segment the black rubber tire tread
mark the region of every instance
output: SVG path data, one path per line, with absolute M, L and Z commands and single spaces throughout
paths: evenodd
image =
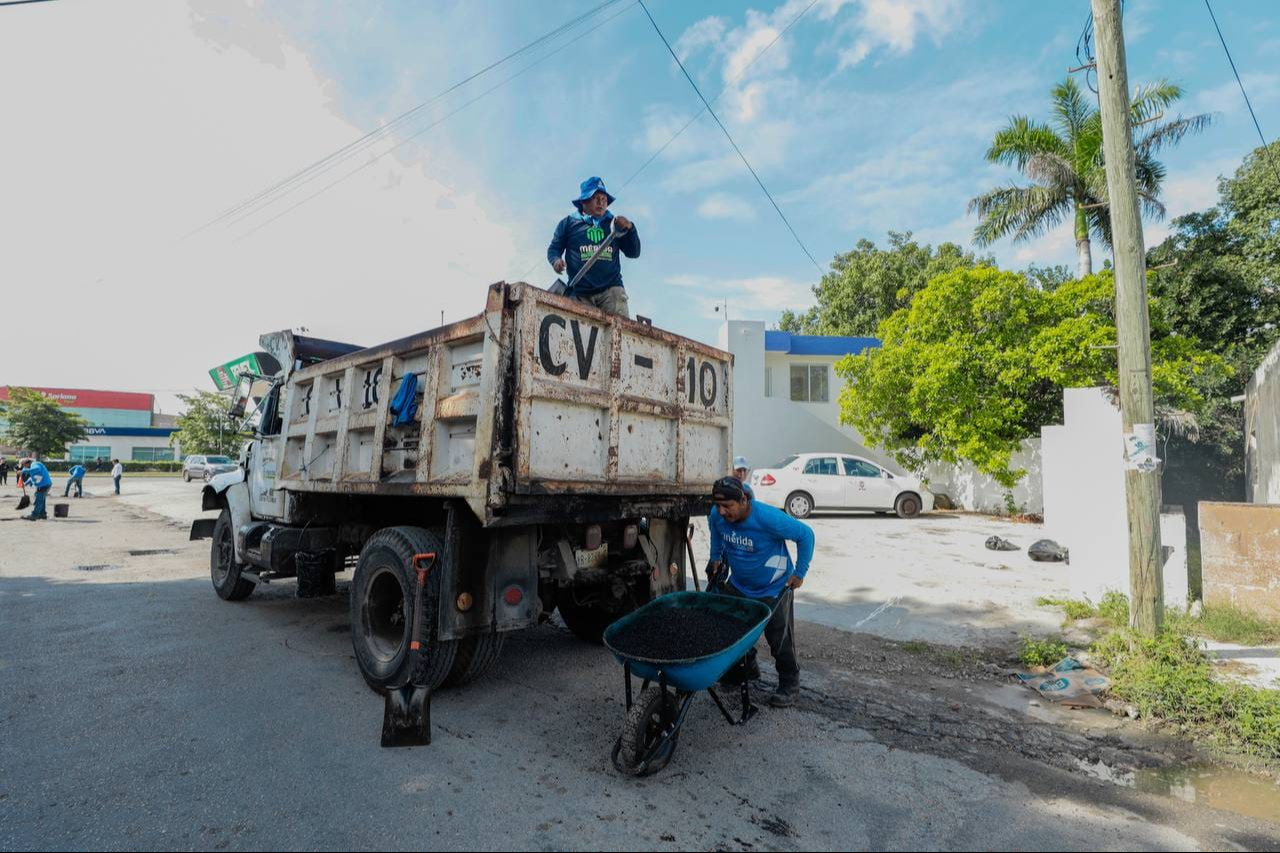
M 211 543 L 210 557 L 211 579 L 214 588 L 219 597 L 227 601 L 240 601 L 248 598 L 257 586 L 251 581 L 242 578 L 241 573 L 247 567 L 243 564 L 236 563 L 234 557 L 234 541 L 231 542 L 232 551 L 231 564 L 228 568 L 225 576 L 219 581 L 218 575 L 219 559 L 219 543 L 224 536 L 235 537 L 229 508 L 224 508 L 216 522 Z
M 445 687 L 461 687 L 480 679 L 492 668 L 499 658 L 505 642 L 506 632 L 487 632 L 482 634 L 469 636 L 457 641 L 457 649 L 452 667 L 441 685 Z
M 399 687 L 409 681 L 407 671 L 409 658 L 408 627 L 404 631 L 406 640 L 390 662 L 379 661 L 364 644 L 362 633 L 370 574 L 385 566 L 396 572 L 404 595 L 403 616 L 405 626 L 411 625 L 416 579 L 411 560 L 415 554 L 433 552 L 438 555 L 437 564 L 429 574 L 424 595 L 421 637 L 423 647 L 412 683 L 435 689 L 440 687 L 452 668 L 458 645 L 457 641 L 436 641 L 439 598 L 442 578 L 440 568 L 444 559 L 442 539 L 433 532 L 418 527 L 398 526 L 381 529 L 367 540 L 361 551 L 351 584 L 350 603 L 352 642 L 358 668 L 368 685 L 378 693 L 385 693 L 389 686 Z
M 922 507 L 922 501 L 920 497 L 914 493 L 907 492 L 898 496 L 895 502 L 895 511 L 900 518 L 914 518 L 920 514 Z M 915 508 L 913 510 L 907 508 L 908 503 Z
M 670 761 L 675 749 L 678 732 L 671 740 L 664 751 L 658 754 L 641 773 L 639 764 L 651 745 L 647 741 L 652 718 L 662 712 L 665 699 L 667 718 L 674 718 L 679 705 L 674 694 L 668 692 L 664 693 L 658 685 L 652 685 L 641 692 L 624 718 L 617 759 L 622 768 L 633 775 L 649 775 L 663 769 Z

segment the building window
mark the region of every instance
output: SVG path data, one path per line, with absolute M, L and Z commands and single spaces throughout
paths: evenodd
M 828 389 L 828 375 L 829 365 L 792 364 L 790 368 L 791 400 L 802 402 L 828 402 L 829 398 Z
M 111 459 L 111 446 L 92 446 L 74 445 L 69 448 L 68 459 L 75 462 L 90 462 L 96 459 L 107 461 Z
M 131 460 L 148 462 L 157 461 L 174 461 L 174 450 L 170 447 L 133 447 Z

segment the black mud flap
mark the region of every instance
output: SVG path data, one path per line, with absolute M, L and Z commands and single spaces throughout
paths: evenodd
M 198 519 L 193 522 L 190 532 L 189 541 L 211 538 L 218 519 Z

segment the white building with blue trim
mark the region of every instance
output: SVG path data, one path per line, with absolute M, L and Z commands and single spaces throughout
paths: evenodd
M 734 407 L 733 455 L 745 455 L 753 468 L 768 467 L 793 453 L 816 452 L 850 453 L 866 457 L 898 473 L 902 468 L 882 452 L 866 448 L 858 431 L 840 423 L 839 393 L 845 385 L 833 367 L 843 357 L 880 346 L 879 339 L 867 337 L 813 336 L 766 329 L 763 321 L 727 321 L 720 329 L 719 346 L 734 355 L 733 381 Z

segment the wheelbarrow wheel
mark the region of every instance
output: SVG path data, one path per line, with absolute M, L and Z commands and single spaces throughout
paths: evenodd
M 661 770 L 670 762 L 678 741 L 679 731 L 671 732 L 670 737 L 663 739 L 676 719 L 679 709 L 675 694 L 663 691 L 659 686 L 651 685 L 639 695 L 624 719 L 622 733 L 614 746 L 613 763 L 619 771 L 632 776 L 648 776 Z M 661 746 L 656 754 L 645 760 L 661 741 Z

